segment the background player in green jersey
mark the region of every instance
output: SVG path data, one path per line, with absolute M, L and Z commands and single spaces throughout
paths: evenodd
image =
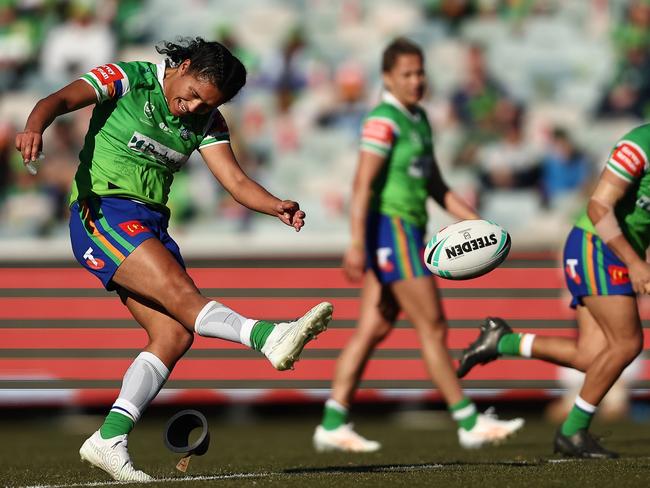
M 239 342 L 264 353 L 277 370 L 290 369 L 307 342 L 325 329 L 333 311 L 330 303 L 322 302 L 296 321 L 278 324 L 247 318 L 224 305 L 203 296 L 187 273 L 178 247 L 167 232 L 169 212 L 165 206 L 174 173 L 182 167 L 192 151 L 198 149 L 213 175 L 237 201 L 248 208 L 274 216 L 298 232 L 304 224 L 305 214 L 294 201 L 278 199 L 244 174 L 230 148 L 228 128 L 217 107 L 233 98 L 246 82 L 245 67 L 223 45 L 198 38 L 165 44 L 157 50 L 168 58 L 159 65 L 143 62 L 113 63 L 97 67 L 62 89 L 38 102 L 29 116 L 24 131 L 16 136 L 16 145 L 26 164 L 37 159 L 42 147 L 42 133 L 57 116 L 96 103 L 82 152 L 71 198 L 70 231 L 73 251 L 80 264 L 100 279 L 107 290 L 116 290 L 135 320 L 146 330 L 150 341 L 125 374 L 120 393 L 100 429 L 87 439 L 79 451 L 82 458 L 122 481 L 149 481 L 152 477 L 133 467 L 127 449 L 127 435 L 161 388 L 176 363 L 191 346 L 195 334 Z
M 522 419 L 504 421 L 478 413 L 474 404 L 461 390 L 446 345 L 447 325 L 434 279 L 423 263 L 424 233 L 427 219 L 426 200 L 430 195 L 451 214 L 460 219 L 478 219 L 477 213 L 444 184 L 434 157 L 431 129 L 424 111 L 418 104 L 425 92 L 424 57 L 419 47 L 406 39 L 396 39 L 384 50 L 382 63 L 383 81 L 386 89 L 382 102 L 372 110 L 364 122 L 359 161 L 354 182 L 351 204 L 351 243 L 344 257 L 344 270 L 351 281 L 363 280 L 360 318 L 355 332 L 338 359 L 330 398 L 326 403 L 322 423 L 316 429 L 313 439 L 315 448 L 320 451 L 335 450 L 365 452 L 379 450 L 380 444 L 357 435 L 348 422 L 348 409 L 371 352 L 391 331 L 401 309 L 406 313 L 419 334 L 427 370 L 440 391 L 458 425 L 459 441 L 463 447 L 474 448 L 501 441 L 524 425 Z
M 564 251 L 564 269 L 567 285 L 573 297 L 571 307 L 576 309 L 579 332 L 577 339 L 514 333 L 502 319 L 488 319 L 482 327 L 478 339 L 464 352 L 458 373 L 462 378 L 474 365 L 488 363 L 501 355 L 532 357 L 571 367 L 586 373 L 583 385 L 572 409 L 555 436 L 554 450 L 567 456 L 586 458 L 616 458 L 618 454 L 603 448 L 590 434 L 588 429 L 598 405 L 626 367 L 643 349 L 643 333 L 635 295 L 650 293 L 650 265 L 646 261 L 646 250 L 650 242 L 650 167 L 648 159 L 650 148 L 650 125 L 644 125 L 631 130 L 614 147 L 587 206 L 567 238 Z

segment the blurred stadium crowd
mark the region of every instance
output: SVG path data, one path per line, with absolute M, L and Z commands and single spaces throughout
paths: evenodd
M 585 194 L 617 138 L 644 119 L 650 109 L 650 0 L 183 0 L 0 0 L 0 238 L 66 234 L 67 195 L 91 110 L 83 110 L 57 120 L 45 135 L 45 158 L 35 179 L 24 170 L 12 141 L 36 101 L 97 65 L 117 60 L 160 60 L 153 46 L 161 40 L 198 35 L 225 43 L 245 62 L 250 78 L 242 93 L 222 110 L 231 128 L 234 148 L 243 167 L 276 194 L 299 201 L 308 213 L 308 228 L 328 233 L 347 231 L 346 207 L 356 160 L 360 122 L 381 93 L 380 54 L 387 41 L 404 34 L 425 48 L 430 88 L 425 104 L 434 127 L 437 159 L 449 184 L 481 209 L 482 214 L 535 241 L 557 243 L 565 238 L 558 228 L 569 224 L 581 208 Z M 257 231 L 270 224 L 268 219 L 254 217 L 224 194 L 196 154 L 176 177 L 170 202 L 176 229 Z

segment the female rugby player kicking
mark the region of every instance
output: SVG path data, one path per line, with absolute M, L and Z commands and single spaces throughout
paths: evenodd
M 354 431 L 348 421 L 348 409 L 371 352 L 391 331 L 401 309 L 405 312 L 418 332 L 427 369 L 458 424 L 459 443 L 466 448 L 475 448 L 502 441 L 523 426 L 523 419 L 503 421 L 492 416 L 478 413 L 474 403 L 461 391 L 446 345 L 447 326 L 434 279 L 423 263 L 424 235 L 427 220 L 426 201 L 430 195 L 450 213 L 460 219 L 479 219 L 474 210 L 445 185 L 434 157 L 431 129 L 424 110 L 418 104 L 425 92 L 424 56 L 419 46 L 405 39 L 396 39 L 384 50 L 382 66 L 383 79 L 386 90 L 381 103 L 370 112 L 363 125 L 360 155 L 351 199 L 351 243 L 344 257 L 344 271 L 354 281 L 364 280 L 361 296 L 361 313 L 355 332 L 338 359 L 330 399 L 326 402 L 322 423 L 316 429 L 312 442 L 318 451 L 332 450 L 370 452 L 381 448 L 378 442 L 365 439 Z
M 603 448 L 589 432 L 590 423 L 598 405 L 625 368 L 643 349 L 643 333 L 637 305 L 636 293 L 650 293 L 650 265 L 644 260 L 650 240 L 650 167 L 647 154 L 650 150 L 650 125 L 643 125 L 626 134 L 615 146 L 587 206 L 568 236 L 564 250 L 564 270 L 567 285 L 573 297 L 571 307 L 577 309 L 578 339 L 514 333 L 502 318 L 490 318 L 482 325 L 479 338 L 464 351 L 457 376 L 464 377 L 475 365 L 488 363 L 501 355 L 532 357 L 586 372 L 583 385 L 572 409 L 554 437 L 554 451 L 567 456 L 583 458 L 617 458 L 618 454 Z
M 58 116 L 96 103 L 72 188 L 70 230 L 73 251 L 79 263 L 100 279 L 107 290 L 115 290 L 136 321 L 146 330 L 150 342 L 125 373 L 120 394 L 100 428 L 80 448 L 80 457 L 110 474 L 114 479 L 124 481 L 147 481 L 153 478 L 132 466 L 127 449 L 127 435 L 165 382 L 176 363 L 192 345 L 194 334 L 239 342 L 264 353 L 276 370 L 290 369 L 307 342 L 326 329 L 332 314 L 332 304 L 322 302 L 296 321 L 277 324 L 245 317 L 225 306 L 202 295 L 186 272 L 178 246 L 167 232 L 169 209 L 165 206 L 174 174 L 197 148 L 219 183 L 243 206 L 274 216 L 297 231 L 304 225 L 305 214 L 294 201 L 278 199 L 244 174 L 230 149 L 228 128 L 217 107 L 231 100 L 247 81 L 244 66 L 221 44 L 196 38 L 176 43 L 166 42 L 158 51 L 168 57 L 159 65 L 146 62 L 115 63 L 97 67 L 57 92 L 39 101 L 29 116 L 24 131 L 16 136 L 16 145 L 26 164 L 36 160 L 42 148 L 42 133 Z

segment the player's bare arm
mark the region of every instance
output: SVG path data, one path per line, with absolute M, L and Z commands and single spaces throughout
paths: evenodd
M 284 223 L 298 231 L 304 226 L 305 212 L 301 210 L 297 202 L 289 200 L 281 200 L 270 193 L 263 187 L 247 176 L 238 163 L 229 144 L 217 144 L 201 150 L 202 157 L 213 174 L 221 184 L 233 197 L 239 203 L 253 210 L 277 217 Z
M 21 154 L 25 164 L 36 160 L 42 149 L 42 135 L 46 128 L 59 116 L 79 109 L 97 102 L 95 93 L 90 85 L 81 80 L 77 80 L 38 102 L 28 117 L 24 130 L 16 135 L 15 147 Z
M 637 293 L 648 293 L 650 281 L 650 265 L 638 256 L 618 226 L 613 210 L 618 201 L 624 196 L 630 184 L 626 181 L 618 177 L 608 170 L 604 170 L 588 204 L 588 216 L 595 226 L 600 236 L 609 248 L 627 265 L 633 288 Z
M 348 278 L 353 281 L 360 281 L 363 275 L 365 264 L 365 238 L 366 226 L 372 182 L 380 171 L 385 162 L 385 157 L 368 151 L 361 151 L 353 185 L 350 207 L 350 215 L 351 237 L 350 245 L 344 256 L 343 267 Z

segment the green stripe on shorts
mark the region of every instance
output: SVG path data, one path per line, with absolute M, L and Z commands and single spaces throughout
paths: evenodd
M 83 224 L 83 227 L 89 237 L 93 243 L 97 245 L 105 254 L 109 258 L 117 265 L 119 266 L 122 262 L 120 258 L 113 253 L 113 251 L 106 247 L 104 243 L 97 237 L 93 233 L 89 232 L 89 226 L 86 222 L 90 221 L 96 230 L 100 232 L 96 225 L 96 224 L 91 215 L 90 210 L 85 203 L 80 202 L 79 207 L 80 218 Z M 87 215 L 88 219 L 84 219 L 84 209 L 88 209 Z
M 423 263 L 423 258 L 419 256 L 416 240 L 413 234 L 413 225 L 406 223 L 405 228 L 407 235 L 408 244 L 410 253 L 413 270 L 416 277 L 424 276 Z
M 588 259 L 591 259 L 587 254 L 587 241 L 588 241 L 586 233 L 583 230 L 582 251 L 583 274 L 585 282 L 589 296 L 593 294 L 593 290 L 592 290 L 589 278 L 588 265 Z
M 599 281 L 600 295 L 609 295 L 608 290 L 606 276 L 603 261 L 604 263 L 604 258 L 602 250 L 602 242 L 599 238 L 595 238 L 597 250 L 598 279 Z

